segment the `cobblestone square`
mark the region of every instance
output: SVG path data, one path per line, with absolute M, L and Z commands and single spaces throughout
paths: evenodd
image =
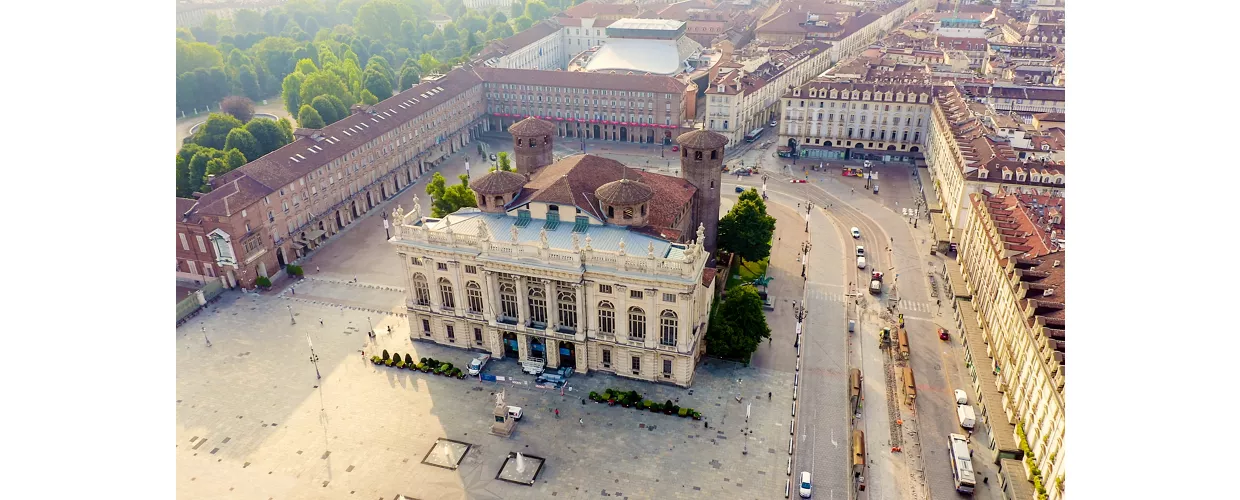
M 318 296 L 345 299 L 323 281 L 282 296 L 229 293 L 177 331 L 177 492 L 180 498 L 394 498 L 398 493 L 422 499 L 491 498 L 776 498 L 782 496 L 787 470 L 792 375 L 704 358 L 691 389 L 635 381 L 607 374 L 573 375 L 561 396 L 558 390 L 538 388 L 513 360 L 492 360 L 486 371 L 504 381 L 461 380 L 373 365 L 368 357 L 384 349 L 418 358 L 429 356 L 463 366 L 474 352 L 409 341 L 404 316 L 359 308 L 343 308 L 325 301 L 291 300 Z M 607 389 L 636 390 L 652 401 L 671 400 L 704 413 L 706 422 L 589 402 L 588 393 Z M 522 486 L 495 479 L 511 451 L 542 457 L 547 461 L 533 486 Z M 510 439 L 489 435 L 494 392 L 506 388 L 508 405 L 522 406 L 524 414 Z M 473 444 L 456 471 L 420 463 L 439 437 Z M 387 301 L 389 290 L 373 289 L 358 294 L 377 294 L 361 302 Z M 322 379 L 316 379 L 308 340 L 312 341 Z M 376 343 L 370 343 L 368 317 L 376 332 Z M 745 420 L 746 407 L 752 404 L 749 424 Z

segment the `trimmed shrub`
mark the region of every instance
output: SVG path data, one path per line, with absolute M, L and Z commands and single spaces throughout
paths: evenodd
M 389 360 L 391 356 L 390 356 L 388 351 L 385 348 L 382 352 L 382 354 L 381 358 L 386 361 L 387 360 Z
M 294 276 L 303 276 L 304 272 L 302 268 L 297 265 L 290 264 L 286 266 L 286 271 L 289 275 Z
M 598 393 L 594 391 L 591 391 L 588 396 L 588 398 L 592 401 L 598 401 L 600 397 Z
M 256 285 L 265 289 L 271 287 L 272 283 L 268 277 L 260 276 L 256 279 Z
M 414 364 L 412 358 L 408 353 L 404 357 L 405 364 L 408 365 L 412 365 Z
M 678 416 L 684 418 L 684 417 L 688 416 L 688 409 L 684 408 L 682 408 L 677 411 Z
M 392 360 L 390 359 L 386 359 L 388 360 L 384 360 L 383 362 L 385 366 L 392 366 Z
M 403 369 L 405 366 L 405 364 L 403 360 L 401 360 L 396 363 L 396 367 L 400 369 Z

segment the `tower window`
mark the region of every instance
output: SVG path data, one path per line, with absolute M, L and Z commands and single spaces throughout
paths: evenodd
M 717 159 L 718 150 L 712 150 L 710 156 L 711 159 L 713 160 Z
M 701 151 L 695 151 L 694 158 L 694 160 L 699 161 L 703 160 L 703 155 Z

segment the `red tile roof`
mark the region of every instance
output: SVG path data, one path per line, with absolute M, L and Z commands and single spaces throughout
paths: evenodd
M 197 203 L 197 200 L 186 198 L 181 198 L 179 197 L 175 199 L 177 214 L 176 222 L 180 222 L 184 221 L 186 213 Z
M 614 74 L 516 69 L 481 67 L 477 67 L 472 70 L 480 79 L 490 83 L 499 83 L 546 86 L 551 85 L 578 88 L 620 90 L 678 94 L 685 92 L 686 84 L 670 77 L 665 76 Z

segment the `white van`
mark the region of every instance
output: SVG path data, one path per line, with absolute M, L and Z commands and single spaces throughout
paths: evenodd
M 866 261 L 864 256 L 858 256 L 857 259 L 857 267 L 860 269 L 865 269 L 866 267 Z
M 970 405 L 964 404 L 959 405 L 957 410 L 959 423 L 962 428 L 969 429 L 973 429 L 976 419 L 973 408 Z
M 485 353 L 470 361 L 468 368 L 468 374 L 472 376 L 476 376 L 480 374 L 481 371 L 490 358 L 491 357 Z

